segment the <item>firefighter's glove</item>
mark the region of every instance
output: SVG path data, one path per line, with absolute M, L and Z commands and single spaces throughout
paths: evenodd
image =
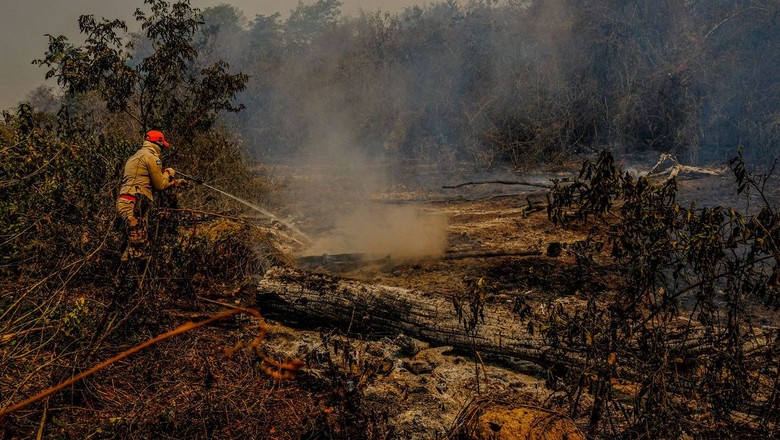
M 167 174 L 170 180 L 173 180 L 176 174 L 174 169 L 170 168 L 165 168 L 163 172 L 165 174 Z
M 174 181 L 174 187 L 183 189 L 187 189 L 191 186 L 189 181 L 185 179 L 179 179 Z

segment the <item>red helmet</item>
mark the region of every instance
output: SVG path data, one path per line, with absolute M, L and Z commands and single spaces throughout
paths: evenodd
M 156 130 L 152 130 L 147 132 L 145 136 L 145 140 L 165 147 L 169 147 L 169 143 L 165 141 L 163 133 Z

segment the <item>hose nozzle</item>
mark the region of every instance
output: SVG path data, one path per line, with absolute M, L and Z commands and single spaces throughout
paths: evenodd
M 177 174 L 188 180 L 194 181 L 195 183 L 200 184 L 204 184 L 204 180 L 199 178 L 188 175 L 177 170 L 176 173 Z

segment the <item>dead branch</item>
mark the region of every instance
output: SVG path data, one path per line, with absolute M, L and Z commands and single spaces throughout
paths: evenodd
M 3 343 L 12 339 L 15 337 L 20 336 L 37 331 L 47 330 L 52 328 L 51 324 L 50 326 L 46 326 L 33 328 L 13 333 L 6 334 L 4 335 L 0 335 L 0 343 Z
M 457 260 L 471 258 L 492 258 L 501 257 L 524 256 L 538 256 L 543 255 L 541 251 L 533 249 L 527 249 L 529 250 L 511 251 L 503 251 L 481 252 L 449 252 L 442 258 L 445 260 Z
M 453 189 L 462 187 L 467 186 L 478 185 L 491 184 L 514 185 L 518 185 L 536 187 L 548 189 L 552 188 L 552 186 L 525 181 L 518 181 L 496 180 L 492 180 L 488 181 L 471 181 L 458 184 L 454 185 L 445 185 L 441 188 L 448 189 Z
M 681 174 L 688 174 L 692 177 L 697 177 L 700 175 L 721 175 L 728 169 L 710 169 L 696 166 L 682 165 L 672 154 L 661 154 L 658 161 L 645 176 L 648 177 L 658 177 L 666 175 L 667 176 L 665 180 L 671 180 Z M 671 162 L 672 165 L 664 169 L 659 171 L 659 169 L 665 162 Z
M 166 212 L 179 212 L 184 213 L 195 214 L 210 217 L 222 218 L 242 222 L 247 223 L 247 220 L 239 217 L 220 214 L 215 212 L 199 210 L 178 208 L 160 208 L 159 212 L 163 213 Z

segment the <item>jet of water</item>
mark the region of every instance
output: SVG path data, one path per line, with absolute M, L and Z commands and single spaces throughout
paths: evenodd
M 191 180 L 203 186 L 221 194 L 238 202 L 260 213 L 269 218 L 282 224 L 294 233 L 305 240 L 308 244 L 312 242 L 311 238 L 305 234 L 292 224 L 279 218 L 267 210 L 241 198 L 206 183 L 201 179 L 193 177 L 177 171 L 176 173 L 189 180 Z

